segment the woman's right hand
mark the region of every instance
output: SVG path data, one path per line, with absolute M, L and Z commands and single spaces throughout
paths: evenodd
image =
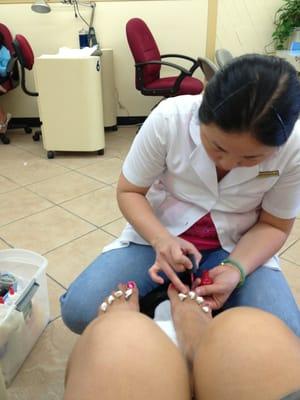
M 156 261 L 149 270 L 149 274 L 153 281 L 160 284 L 164 283 L 163 278 L 158 274 L 161 270 L 170 280 L 179 291 L 183 293 L 187 291 L 186 287 L 176 274 L 187 270 L 192 269 L 192 263 L 186 255 L 189 254 L 194 254 L 196 263 L 198 265 L 201 259 L 201 254 L 194 245 L 187 241 L 176 236 L 168 235 L 157 239 L 153 245 L 156 252 Z

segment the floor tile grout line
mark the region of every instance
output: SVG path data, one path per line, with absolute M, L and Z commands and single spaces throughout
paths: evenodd
M 55 208 L 55 203 L 53 206 L 52 202 L 50 206 L 36 212 L 33 212 L 33 213 L 14 220 L 2 225 L 0 225 L 0 233 L 3 227 L 4 228 L 10 225 L 23 220 L 27 218 L 31 217 L 50 209 Z
M 13 246 L 8 242 L 1 236 L 0 237 L 1 241 L 2 241 L 8 246 L 11 248 L 14 248 L 14 246 Z
M 52 205 L 48 207 L 26 216 L 19 218 L 8 223 L 0 226 L 0 233 L 3 227 L 4 228 L 12 224 L 23 220 L 39 214 L 43 212 L 54 208 L 57 207 L 66 212 L 76 217 L 82 221 L 98 229 L 101 227 L 87 220 L 64 207 L 60 206 L 60 204 L 56 204 L 48 200 L 51 204 Z
M 93 229 L 89 230 L 90 231 L 83 233 L 85 234 L 80 234 L 80 235 L 61 244 L 41 254 L 43 255 L 43 256 L 48 254 L 50 252 L 59 249 L 59 248 L 71 243 L 76 240 L 79 239 L 84 236 L 90 233 L 94 232 L 98 229 L 100 229 L 96 226 L 93 226 L 92 224 Z
M 47 207 L 44 209 L 23 217 L 19 218 L 8 223 L 0 226 L 0 231 L 11 224 L 15 223 L 35 215 L 37 215 L 43 212 L 54 208 L 57 207 L 86 223 L 87 223 L 97 229 L 101 229 L 102 226 L 108 225 L 121 218 L 122 217 L 119 217 L 103 225 L 99 225 L 95 224 L 64 207 L 59 204 L 54 203 L 48 199 L 45 198 L 41 196 L 38 196 L 45 200 L 49 201 L 51 204 L 51 206 Z M 94 191 L 100 190 L 103 188 L 99 188 Z M 13 246 L 9 243 L 6 243 L 10 246 Z M 74 198 L 76 199 L 81 197 L 83 196 L 78 196 L 80 197 Z M 94 192 L 93 190 L 92 192 L 88 192 L 90 193 Z M 30 189 L 27 190 L 31 191 Z M 109 186 L 111 185 L 106 185 Z M 108 233 L 110 232 L 105 232 Z
M 35 153 L 34 152 L 24 148 L 24 147 L 11 144 L 15 147 L 15 148 L 20 149 L 23 151 L 38 157 L 43 160 L 46 159 L 43 157 Z M 106 155 L 104 159 L 118 158 L 122 160 L 123 158 L 124 157 L 118 156 L 108 156 Z M 55 158 L 51 161 L 57 165 L 64 166 L 64 167 L 66 166 L 61 163 L 57 162 L 57 159 L 56 161 Z M 95 159 L 96 160 L 91 162 L 91 163 L 84 165 L 87 166 L 91 165 L 99 160 Z M 74 168 L 66 167 L 67 168 L 71 170 L 75 170 L 78 168 Z M 46 151 L 45 148 L 44 150 Z M 81 168 L 80 166 L 79 168 Z M 133 138 L 132 139 L 133 141 Z
M 89 221 L 89 220 L 86 219 L 81 216 L 78 215 L 71 211 L 66 208 L 65 208 L 59 204 L 57 205 L 56 206 L 72 215 L 78 218 L 82 221 L 89 224 L 94 227 L 97 228 L 99 228 L 99 226 L 94 223 Z
M 41 213 L 44 211 L 57 207 L 87 223 L 97 228 L 101 227 L 97 225 L 82 217 L 66 208 L 62 206 L 66 202 L 78 199 L 85 195 L 90 194 L 98 190 L 104 189 L 106 187 L 112 187 L 111 185 L 107 185 L 102 188 L 98 188 L 89 192 L 72 199 L 58 204 L 39 194 L 33 191 L 29 188 L 25 189 L 36 195 L 42 199 L 48 201 L 51 205 L 51 206 L 44 208 L 44 209 L 22 217 L 12 221 L 6 224 L 0 225 L 0 230 L 5 227 L 6 227 L 11 224 Z
M 31 185 L 40 183 L 46 181 L 46 180 L 55 178 L 63 174 L 63 172 L 61 172 L 47 178 L 44 178 L 36 181 L 23 184 L 20 184 L 20 183 L 16 181 L 11 178 L 13 183 L 17 184 L 23 187 Z M 8 177 L 2 174 L 3 177 L 8 178 Z M 68 172 L 70 172 L 72 171 L 68 169 Z M 67 169 L 68 168 L 62 167 L 63 168 Z
M 116 239 L 119 237 L 114 234 L 109 232 L 102 228 L 98 228 L 101 230 L 105 233 L 110 235 L 114 237 Z
M 58 281 L 48 273 L 46 273 L 46 276 L 53 281 L 63 289 L 66 290 L 68 289 Z
M 69 174 L 73 172 L 85 177 L 87 177 L 97 182 L 98 183 L 99 182 L 106 185 L 112 185 L 117 182 L 117 180 L 109 183 L 102 181 L 99 179 L 84 173 L 78 169 L 83 168 L 85 167 L 81 167 L 77 169 L 71 169 L 60 164 L 58 165 L 56 162 L 56 166 L 62 167 L 67 169 L 67 171 L 62 172 L 62 173 L 38 180 L 33 182 L 22 184 L 14 180 L 13 179 L 2 174 L 0 174 L 3 178 L 7 179 L 12 183 L 17 185 L 20 187 L 27 187 L 33 185 L 42 183 L 47 181 L 48 180 L 56 178 L 59 176 L 61 176 Z M 109 159 L 116 158 L 117 157 L 113 157 Z M 92 165 L 91 164 L 87 165 L 86 166 L 86 167 L 90 165 Z M 12 189 L 13 190 L 17 188 Z M 7 192 L 2 192 L 5 193 Z
M 105 186 L 91 191 L 90 193 L 91 193 L 102 190 L 109 187 L 112 188 L 114 188 L 113 184 L 105 184 Z M 85 196 L 87 194 L 82 194 L 77 197 L 75 198 L 78 199 L 79 199 Z M 62 206 L 70 200 L 66 200 L 68 201 L 65 201 L 59 204 L 60 205 Z
M 106 226 L 111 224 L 119 220 L 120 219 L 125 218 L 122 214 L 120 217 L 116 218 L 113 220 L 107 223 L 100 226 L 98 227 L 102 229 L 103 228 Z
M 7 177 L 1 174 L 1 173 L 0 171 L 0 176 L 4 178 L 10 182 L 14 184 L 17 184 L 9 177 Z
M 42 253 L 43 256 L 47 256 L 48 255 L 52 252 L 58 250 L 60 248 L 70 244 L 71 243 L 80 239 L 92 233 L 97 231 L 101 229 L 97 227 L 96 229 L 93 229 L 80 235 L 79 236 L 61 244 L 51 249 L 46 251 L 47 252 Z
M 114 188 L 114 183 L 110 184 L 108 184 L 101 182 L 104 186 L 93 189 L 76 197 L 66 200 L 63 201 L 59 203 L 57 203 L 50 199 L 40 193 L 36 192 L 31 188 L 30 187 L 26 187 L 25 189 L 35 194 L 41 198 L 46 200 L 56 206 L 60 206 L 70 201 L 72 201 L 76 199 L 78 199 L 84 196 L 105 188 L 108 187 Z M 98 183 L 101 181 L 97 181 Z M 63 207 L 62 207 L 62 208 L 66 209 Z
M 286 251 L 287 251 L 299 241 L 300 239 L 295 239 L 295 241 L 294 241 L 284 250 L 280 253 L 278 255 L 279 257 L 283 257 L 281 256 L 284 255 Z
M 284 257 L 280 257 L 280 259 L 288 262 L 292 264 L 296 264 L 295 265 L 300 267 L 300 264 L 299 264 L 296 262 L 292 260 L 288 259 Z
M 89 191 L 84 193 L 79 196 L 73 197 L 67 200 L 57 203 L 45 196 L 40 193 L 36 192 L 31 188 L 27 187 L 26 190 L 27 190 L 41 198 L 48 201 L 49 202 L 56 206 L 58 206 L 65 203 L 69 201 L 72 201 L 82 196 L 83 195 L 87 195 L 93 193 L 93 192 L 101 189 L 108 186 L 112 186 L 110 185 L 104 185 L 104 186 L 96 188 L 96 189 L 89 190 Z
M 91 178 L 98 182 L 103 183 L 107 185 L 112 185 L 118 181 L 119 180 L 117 180 L 113 182 L 109 183 L 102 181 L 99 179 L 89 175 L 82 172 L 79 172 L 77 169 L 76 173 L 77 171 L 80 175 Z M 120 168 L 120 172 L 121 174 L 121 170 Z
M 94 179 L 98 181 L 100 181 L 98 179 L 85 174 L 78 170 L 90 166 L 100 161 L 95 159 L 93 162 L 86 164 L 83 166 L 72 168 L 65 165 L 65 163 L 60 163 L 55 161 L 51 161 L 56 166 L 67 169 L 68 170 L 64 173 L 71 172 L 76 172 Z M 42 182 L 42 181 L 53 178 L 54 177 L 58 175 L 55 175 L 52 177 L 39 180 L 35 182 L 27 183 L 25 185 L 15 181 L 11 178 L 1 174 L 4 178 L 9 179 L 12 181 L 10 182 L 23 186 Z M 102 159 L 102 161 L 109 160 L 115 158 L 119 160 L 124 161 L 124 157 L 115 155 L 111 155 L 113 156 L 106 156 L 106 157 Z M 26 150 L 22 148 L 21 147 L 22 151 L 27 152 L 38 157 L 38 160 L 43 160 L 47 161 L 48 160 L 36 154 Z M 15 147 L 19 149 L 19 147 L 15 146 Z
M 83 238 L 84 237 L 88 235 L 97 231 L 103 231 L 104 233 L 109 235 L 112 236 L 112 240 L 113 239 L 117 237 L 113 234 L 109 232 L 103 230 L 102 228 L 98 227 L 97 228 L 83 234 L 73 239 L 58 246 L 42 254 L 43 256 L 47 256 L 48 255 L 52 252 L 57 250 L 62 247 Z
M 52 179 L 57 178 L 57 176 L 62 176 L 70 174 L 75 172 L 76 174 L 77 172 L 78 171 L 74 170 L 71 169 L 67 171 L 62 173 L 62 174 L 52 177 L 48 178 L 46 178 L 40 181 L 27 184 L 25 184 L 26 187 L 29 186 L 42 183 Z M 80 172 L 79 174 L 81 175 Z
M 93 161 L 88 163 L 83 166 L 75 167 L 68 167 L 69 169 L 73 171 L 77 171 L 79 169 L 87 167 L 92 165 L 96 163 L 100 160 L 101 161 L 108 160 L 114 158 L 119 158 L 116 156 L 107 156 L 107 155 L 102 158 L 99 156 Z M 60 163 L 60 162 L 55 160 L 55 157 L 53 162 L 57 163 L 55 164 L 57 165 L 64 166 L 64 163 Z M 73 153 L 75 153 L 74 151 Z M 59 159 L 59 156 L 58 157 Z

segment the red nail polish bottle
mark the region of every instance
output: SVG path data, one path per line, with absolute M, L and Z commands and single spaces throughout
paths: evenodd
M 209 285 L 213 284 L 213 280 L 212 279 L 209 275 L 209 271 L 208 270 L 204 270 L 202 273 L 200 286 Z

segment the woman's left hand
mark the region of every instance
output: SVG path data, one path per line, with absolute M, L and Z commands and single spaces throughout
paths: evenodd
M 200 296 L 204 297 L 206 302 L 212 310 L 216 310 L 221 308 L 225 303 L 231 294 L 239 283 L 240 279 L 240 273 L 238 269 L 232 266 L 225 264 L 227 265 L 221 266 L 221 265 L 209 270 L 209 275 L 213 280 L 213 284 L 209 285 L 202 286 L 198 286 L 200 281 L 199 279 L 196 279 L 192 289 Z

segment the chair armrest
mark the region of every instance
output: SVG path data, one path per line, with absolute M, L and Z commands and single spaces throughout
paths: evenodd
M 193 62 L 193 64 L 189 70 L 189 72 L 191 73 L 191 77 L 197 68 L 201 68 L 202 69 L 201 65 L 199 62 L 199 58 L 195 59 L 191 57 L 183 55 L 177 54 L 164 54 L 166 55 L 161 55 L 161 58 L 173 57 L 174 58 L 179 58 L 187 60 Z
M 15 65 L 17 61 L 17 58 L 15 57 L 11 57 L 8 63 L 6 68 L 6 72 L 7 76 L 10 76 L 14 69 Z
M 138 67 L 142 67 L 147 65 L 156 64 L 168 66 L 176 69 L 180 71 L 181 71 L 181 73 L 187 76 L 191 76 L 191 72 L 185 68 L 176 64 L 167 62 L 154 60 L 150 60 L 150 61 L 140 63 L 136 63 L 135 66 Z
M 177 54 L 164 54 L 166 55 L 161 55 L 162 60 L 164 58 L 180 58 L 191 61 L 191 62 L 196 63 L 197 61 L 197 60 L 191 57 L 183 55 Z
M 146 62 L 136 63 L 135 66 L 137 69 L 137 71 L 142 70 L 142 66 L 143 67 L 147 65 L 155 64 L 168 66 L 176 69 L 180 71 L 180 73 L 177 77 L 172 89 L 173 94 L 177 93 L 180 87 L 180 85 L 184 78 L 188 76 L 192 76 L 193 71 L 199 66 L 198 63 L 194 64 L 190 70 L 188 70 L 185 68 L 179 65 L 173 63 L 157 60 L 151 60 Z M 140 78 L 141 85 L 144 86 L 143 79 L 141 75 Z

